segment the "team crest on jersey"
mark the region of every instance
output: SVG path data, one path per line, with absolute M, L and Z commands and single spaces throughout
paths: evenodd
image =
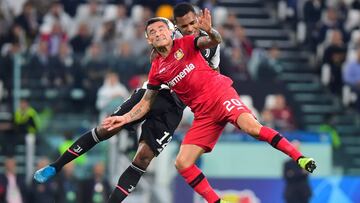
M 179 49 L 174 53 L 174 57 L 178 60 L 182 59 L 184 55 L 183 51 L 180 49 Z

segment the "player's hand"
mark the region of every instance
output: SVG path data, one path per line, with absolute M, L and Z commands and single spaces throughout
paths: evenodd
M 127 120 L 125 116 L 110 116 L 112 117 L 105 118 L 103 122 L 102 123 L 102 127 L 108 131 L 112 131 L 113 130 L 121 127 L 126 124 L 127 124 Z
M 210 12 L 206 7 L 205 9 L 200 11 L 199 21 L 199 25 L 200 29 L 201 29 L 208 33 L 209 32 L 211 31 L 212 27 L 211 16 Z

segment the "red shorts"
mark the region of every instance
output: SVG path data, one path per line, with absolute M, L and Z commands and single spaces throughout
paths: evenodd
M 236 121 L 240 114 L 245 113 L 252 113 L 241 101 L 239 96 L 235 90 L 231 87 L 222 92 L 219 96 L 214 95 L 214 100 L 210 100 L 211 104 L 206 112 L 195 112 L 195 117 L 192 126 L 186 134 L 183 140 L 182 144 L 193 144 L 201 147 L 207 152 L 212 151 L 224 128 L 227 123 L 230 122 L 237 126 Z

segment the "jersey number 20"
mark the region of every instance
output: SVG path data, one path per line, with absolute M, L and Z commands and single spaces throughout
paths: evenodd
M 232 99 L 230 100 L 226 100 L 223 104 L 229 112 L 233 109 L 236 108 L 239 110 L 242 109 L 244 109 L 243 104 L 240 100 L 236 99 Z

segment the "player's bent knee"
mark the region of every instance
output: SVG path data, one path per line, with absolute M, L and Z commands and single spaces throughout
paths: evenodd
M 175 166 L 177 170 L 182 170 L 187 168 L 193 165 L 194 163 L 190 161 L 183 156 L 178 156 L 175 161 Z
M 193 144 L 185 144 L 180 147 L 180 150 L 176 158 L 175 163 L 175 167 L 179 170 L 183 170 L 188 168 L 195 164 L 196 160 L 206 151 L 201 147 Z
M 116 134 L 116 131 L 112 130 L 114 131 L 108 131 L 100 126 L 99 125 L 96 129 L 95 127 L 96 135 L 97 135 L 99 140 L 102 141 L 109 139 L 111 137 Z
M 259 134 L 260 130 L 262 126 L 253 116 L 254 115 L 248 114 L 241 114 L 237 120 L 237 123 L 240 128 L 246 133 L 252 136 L 257 137 Z
M 261 127 L 261 125 L 249 125 L 244 128 L 242 128 L 243 131 L 248 134 L 252 136 L 257 137 L 259 134 Z
M 145 170 L 148 166 L 152 160 L 155 156 L 154 152 L 151 149 L 146 143 L 142 142 L 140 142 L 139 145 L 138 150 L 133 160 L 134 163 L 138 166 Z
M 133 163 L 140 167 L 141 168 L 145 170 L 146 170 L 149 165 L 151 162 L 153 158 L 154 157 L 150 155 L 146 155 L 142 154 L 143 155 L 136 155 L 133 160 Z

